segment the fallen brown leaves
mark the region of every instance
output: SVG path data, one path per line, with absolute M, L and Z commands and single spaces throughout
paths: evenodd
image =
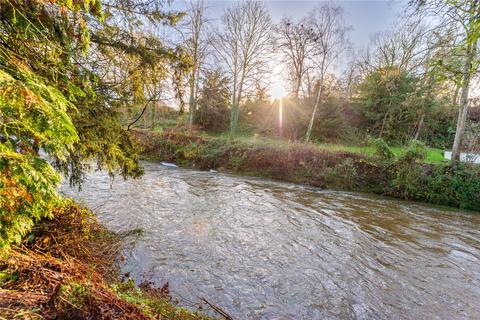
M 105 275 L 113 277 L 112 265 L 120 247 L 118 239 L 111 235 L 97 223 L 88 211 L 73 204 L 65 209 L 57 209 L 54 220 L 44 222 L 35 231 L 35 238 L 11 249 L 8 254 L 0 263 L 0 270 L 2 277 L 0 284 L 0 318 L 11 319 L 15 318 L 22 319 L 151 319 L 140 308 L 121 299 L 112 291 L 107 282 Z

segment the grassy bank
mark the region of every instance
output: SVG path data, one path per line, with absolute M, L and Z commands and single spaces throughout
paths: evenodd
M 312 146 L 316 149 L 334 152 L 344 152 L 353 153 L 369 157 L 375 156 L 377 149 L 372 146 L 354 146 L 330 143 L 313 143 L 307 146 Z M 244 137 L 240 136 L 235 138 L 235 140 L 243 143 L 250 144 L 281 147 L 285 145 L 286 141 L 283 139 L 276 139 L 265 137 L 251 137 L 253 136 Z M 444 158 L 444 150 L 436 148 L 427 147 L 425 157 L 422 162 L 434 164 L 446 163 L 450 161 Z M 407 148 L 403 147 L 391 147 L 391 150 L 397 159 L 403 156 L 407 152 Z M 203 133 L 203 131 L 200 135 L 206 138 L 219 138 L 228 139 L 227 134 L 221 134 Z M 308 145 L 301 142 L 296 142 L 295 145 Z
M 361 152 L 344 148 L 327 148 L 323 145 L 292 143 L 246 139 L 230 139 L 223 137 L 202 136 L 185 132 L 169 131 L 163 133 L 137 130 L 134 134 L 143 147 L 145 157 L 152 160 L 174 162 L 182 166 L 200 169 L 211 169 L 247 175 L 265 177 L 331 189 L 368 192 L 410 200 L 418 200 L 431 203 L 480 211 L 480 166 L 459 164 L 453 168 L 449 162 L 429 161 L 428 156 L 436 158 L 435 151 L 416 143 L 407 148 L 396 151 L 381 143 L 371 146 L 369 152 Z
M 98 224 L 92 212 L 71 204 L 63 208 L 54 209 L 54 219 L 44 221 L 37 226 L 25 241 L 4 253 L 0 265 L 0 319 L 178 319 L 182 320 L 207 319 L 206 317 L 175 306 L 170 301 L 167 288 L 156 289 L 145 286 L 141 289 L 135 287 L 132 281 L 121 282 L 115 264 L 116 259 L 120 251 L 123 236 L 110 233 Z

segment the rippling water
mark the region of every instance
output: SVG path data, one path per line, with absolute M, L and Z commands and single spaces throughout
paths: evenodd
M 126 260 L 121 267 L 138 282 L 151 281 L 160 286 L 169 281 L 171 294 L 189 307 L 198 302 L 203 296 L 238 319 L 457 319 L 480 318 L 480 215 L 363 194 L 323 191 L 291 184 L 205 172 L 167 168 L 151 163 L 144 163 L 146 174 L 138 180 L 114 180 L 113 185 L 106 174 L 96 173 L 90 175 L 81 192 L 64 187 L 64 192 L 82 201 L 97 212 L 101 221 L 112 231 L 123 231 L 139 227 L 145 231 L 126 253 Z

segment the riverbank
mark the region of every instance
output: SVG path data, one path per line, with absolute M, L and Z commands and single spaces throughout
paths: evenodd
M 347 145 L 339 143 L 323 143 L 313 142 L 310 144 L 306 144 L 300 141 L 293 143 L 297 145 L 304 145 L 314 146 L 315 149 L 333 152 L 343 152 L 352 153 L 368 157 L 375 156 L 377 151 L 375 147 L 371 145 L 364 145 L 360 146 L 356 145 Z M 248 144 L 277 146 L 281 146 L 287 144 L 293 144 L 286 139 L 256 136 L 240 136 L 235 138 L 235 140 Z M 425 158 L 422 162 L 430 164 L 435 164 L 448 163 L 450 160 L 445 159 L 443 150 L 436 148 L 427 147 L 426 150 Z M 201 132 L 201 137 L 228 139 L 228 133 L 217 134 L 208 132 Z M 399 158 L 405 154 L 408 149 L 404 147 L 389 147 L 396 158 Z
M 168 285 L 157 289 L 142 284 L 138 289 L 131 280 L 121 281 L 115 262 L 121 251 L 122 239 L 133 234 L 116 235 L 109 232 L 97 222 L 92 212 L 71 203 L 65 207 L 54 209 L 54 219 L 40 222 L 20 245 L 12 246 L 0 262 L 0 318 L 15 319 L 162 319 L 205 320 L 209 318 L 176 306 L 171 303 L 168 293 Z
M 297 143 L 272 144 L 251 142 L 221 137 L 208 137 L 186 132 L 173 131 L 157 132 L 135 130 L 133 133 L 143 148 L 143 156 L 149 160 L 173 162 L 181 166 L 205 170 L 210 169 L 252 176 L 256 176 L 309 185 L 327 189 L 368 192 L 410 200 L 417 200 L 430 203 L 480 211 L 480 166 L 461 164 L 453 167 L 448 163 L 424 163 L 427 152 L 420 144 L 412 144 L 400 157 L 395 157 L 389 147 L 381 142 L 374 146 L 375 150 L 374 156 L 364 155 L 354 152 L 331 150 L 317 147 L 313 144 Z

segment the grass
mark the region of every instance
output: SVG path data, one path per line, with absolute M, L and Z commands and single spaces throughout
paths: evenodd
M 351 146 L 336 144 L 319 144 L 318 146 L 319 148 L 331 151 L 343 151 L 361 154 L 369 156 L 373 156 L 375 153 L 375 148 L 370 146 Z M 443 155 L 443 150 L 434 148 L 428 148 L 426 157 L 424 161 L 426 163 L 436 164 L 437 163 L 443 163 L 447 161 Z M 406 151 L 406 148 L 400 147 L 391 147 L 391 149 L 397 158 L 401 157 Z
M 313 146 L 321 150 L 336 152 L 347 152 L 369 156 L 373 156 L 375 153 L 375 148 L 372 146 L 353 146 L 344 144 L 326 143 L 314 143 Z M 302 145 L 307 143 L 298 141 L 286 143 L 286 140 L 256 136 L 238 136 L 234 139 L 243 143 L 265 146 L 287 147 L 293 145 Z M 426 157 L 423 162 L 430 164 L 437 164 L 450 162 L 444 158 L 443 149 L 433 148 L 428 148 Z M 205 132 L 200 135 L 211 138 L 224 139 L 229 138 L 228 133 L 209 133 Z M 391 149 L 397 158 L 401 157 L 406 151 L 406 147 L 391 147 Z
M 154 289 L 147 287 L 137 288 L 132 280 L 126 281 L 128 282 L 112 284 L 111 287 L 118 297 L 130 304 L 137 306 L 149 317 L 153 319 L 197 320 L 212 320 L 214 319 L 195 312 L 190 311 L 184 308 L 173 305 L 168 296 L 168 294 L 163 293 L 164 288 L 159 289 Z

